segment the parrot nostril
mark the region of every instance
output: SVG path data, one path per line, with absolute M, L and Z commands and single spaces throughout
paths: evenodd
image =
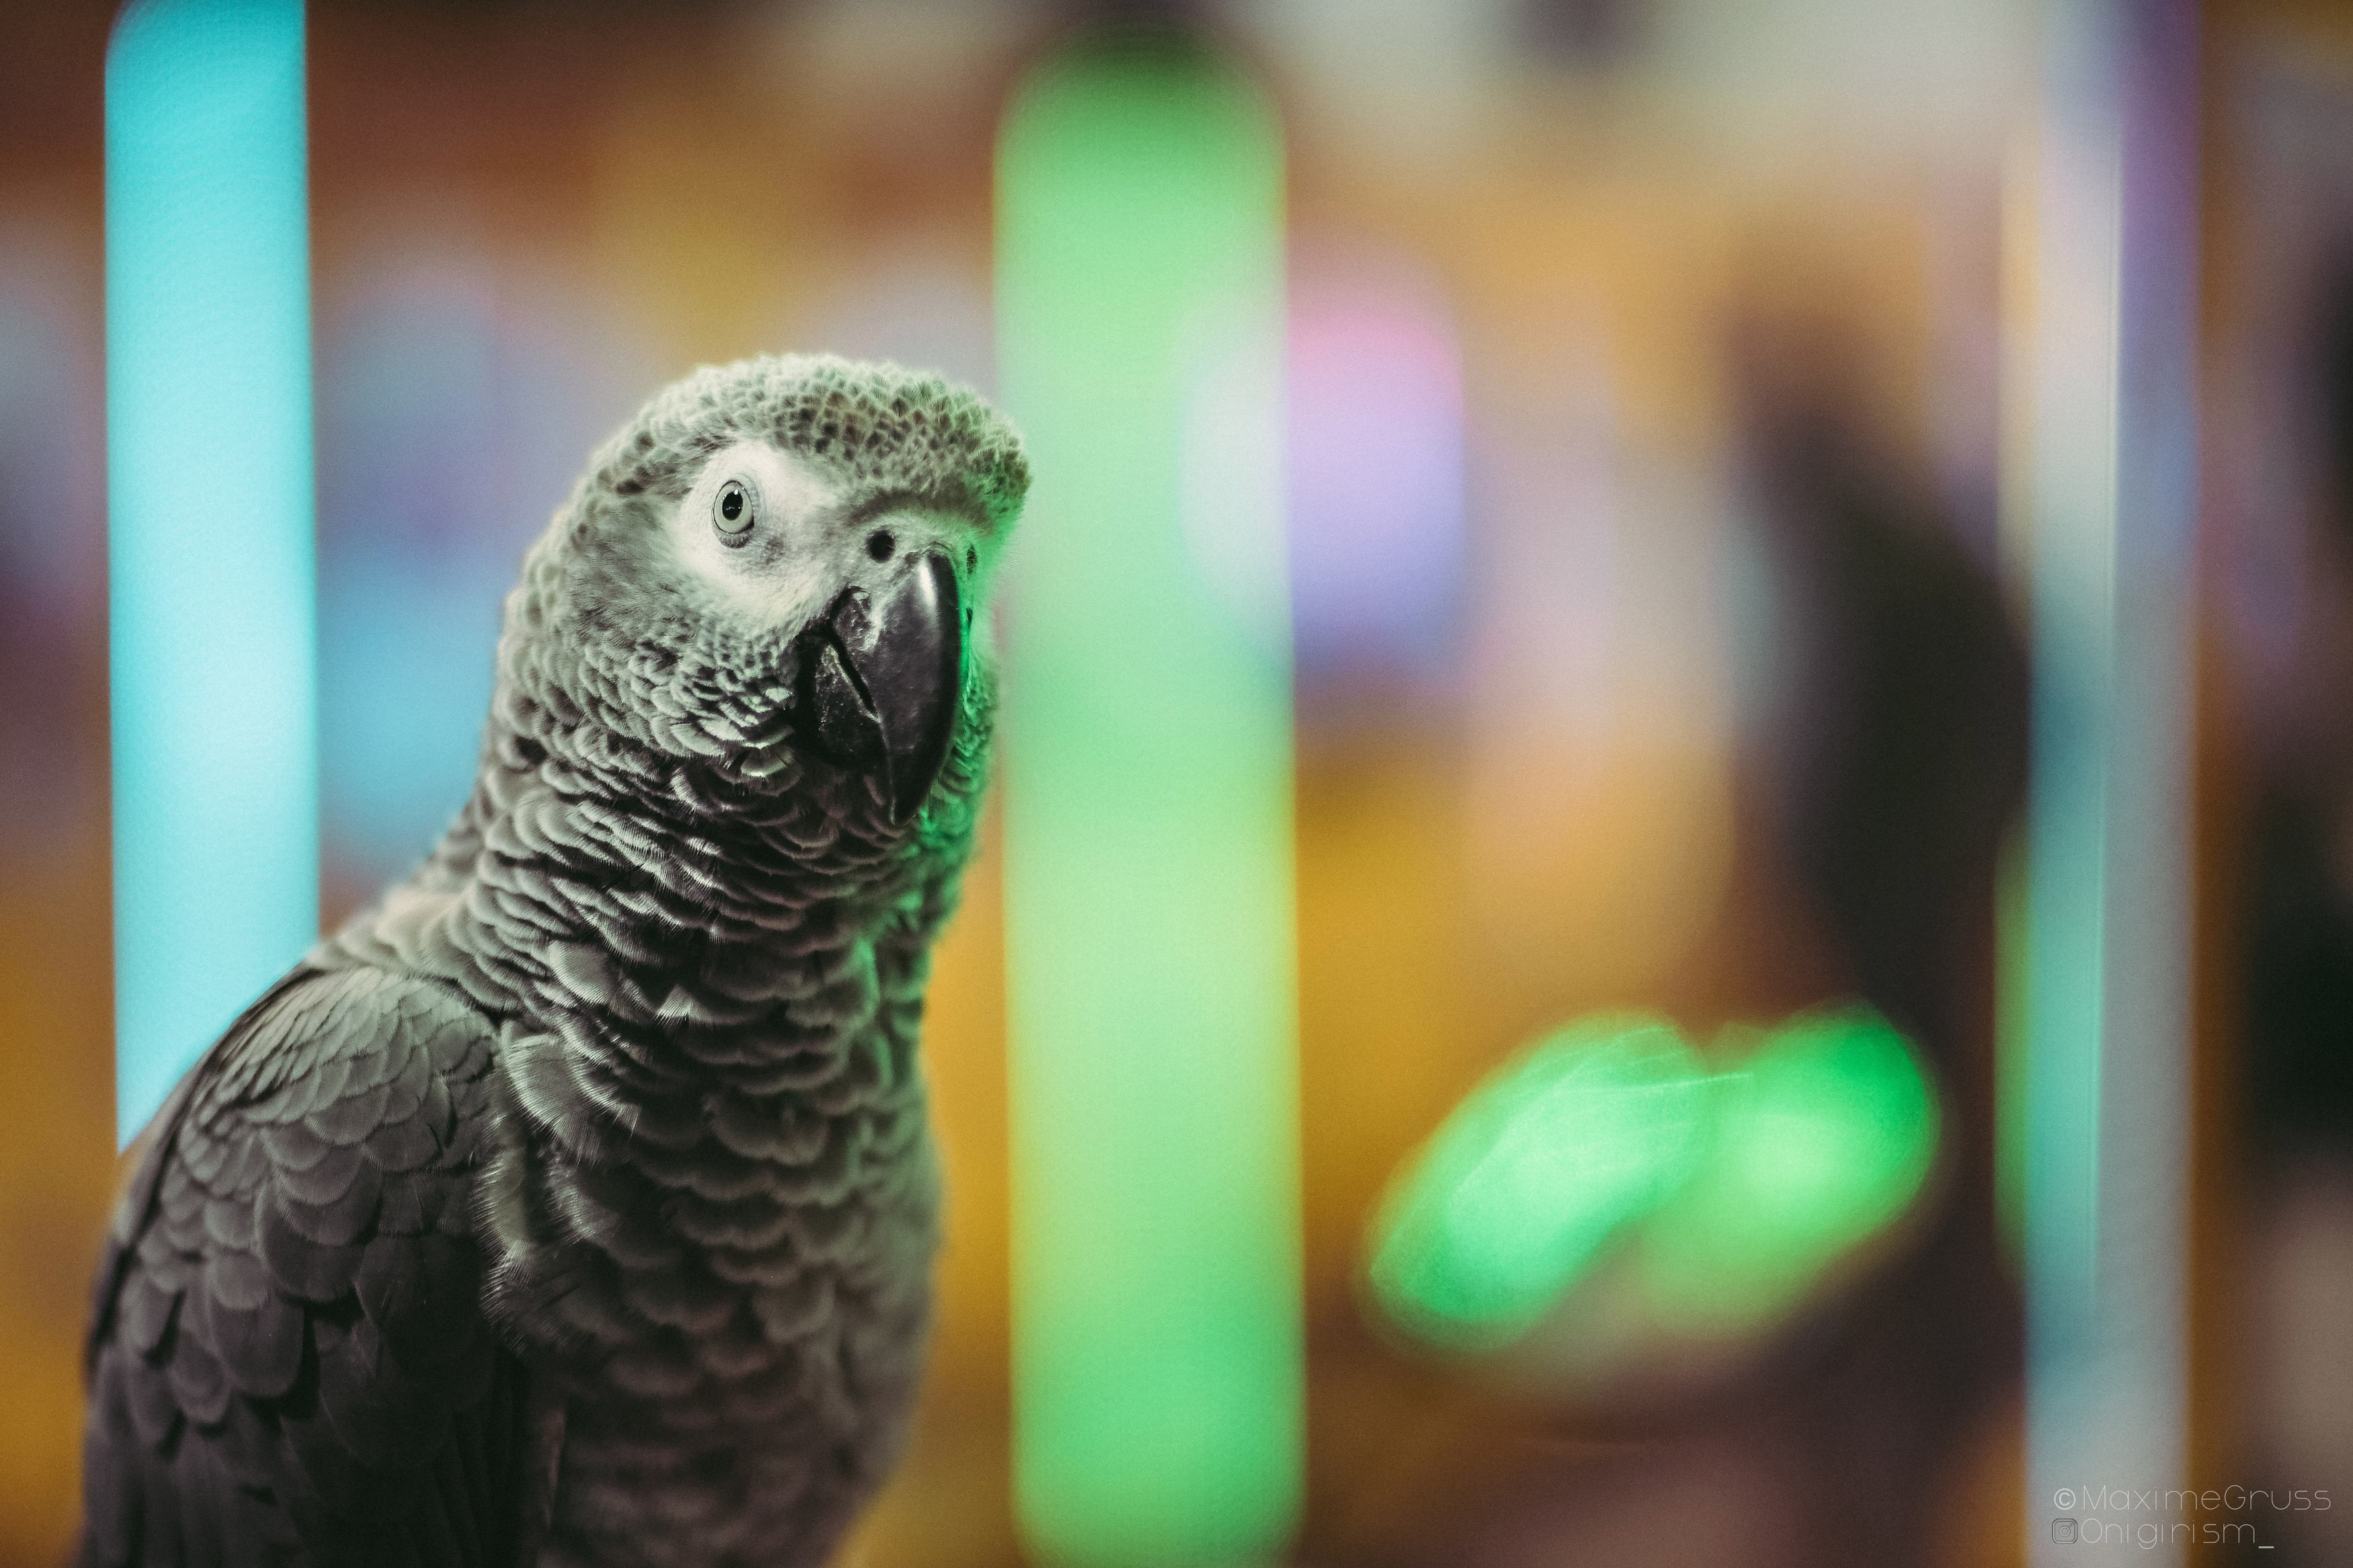
M 877 530 L 869 534 L 866 543 L 867 553 L 876 562 L 887 562 L 894 552 L 896 542 L 893 535 L 889 530 Z

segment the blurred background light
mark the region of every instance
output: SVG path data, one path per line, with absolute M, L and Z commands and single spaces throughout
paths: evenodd
M 1857 1007 L 1806 1016 L 1778 1027 L 1716 1079 L 1707 1152 L 1692 1177 L 1642 1230 L 1641 1265 L 1645 1296 L 1662 1327 L 1703 1334 L 1753 1328 L 1801 1302 L 1830 1267 L 1903 1215 L 1919 1191 L 1936 1155 L 1939 1118 L 1933 1092 L 1905 1039 L 1874 1013 Z
M 100 530 L 73 525 L 100 509 L 102 376 L 94 339 L 81 329 L 98 293 L 63 225 L 0 221 L 0 795 L 10 805 L 0 816 L 0 845 L 33 861 L 61 854 L 92 802 L 104 800 L 102 752 L 83 743 L 91 693 L 81 679 L 89 648 L 85 629 L 104 609 L 104 545 Z
M 2188 795 L 2191 710 L 2187 590 L 2195 505 L 2196 10 L 2185 1 L 2059 0 L 2046 7 L 2038 155 L 2013 171 L 2034 181 L 2031 201 L 2033 288 L 2026 363 L 2028 475 L 2012 555 L 2031 561 L 2035 662 L 2034 765 L 2028 843 L 2027 1293 L 2030 1363 L 2028 1513 L 2036 1562 L 2068 1558 L 2040 1523 L 2052 1489 L 2095 1469 L 2161 1489 L 2182 1485 L 2187 1465 L 2186 1175 L 2189 1162 Z M 2181 1561 L 2179 1541 L 2167 1541 L 2153 1555 Z
M 1710 1089 L 1704 1067 L 1672 1024 L 1637 1015 L 1587 1019 L 1548 1037 L 1496 1071 L 1457 1108 L 1405 1169 L 1375 1223 L 1367 1279 L 1387 1315 L 1417 1338 L 1449 1350 L 1480 1350 L 1505 1345 L 1555 1306 L 1615 1234 L 1682 1187 L 1705 1143 Z
M 533 520 L 497 517 L 496 320 L 488 278 L 456 256 L 419 257 L 413 251 L 391 257 L 322 339 L 320 406 L 322 538 L 320 633 L 322 788 L 331 850 L 373 886 L 406 870 L 423 856 L 464 801 L 478 763 L 479 740 L 491 690 L 498 609 Z
M 1641 1016 L 1599 1015 L 1556 1032 L 1489 1075 L 1404 1167 L 1372 1226 L 1366 1280 L 1393 1323 L 1425 1343 L 1455 1352 L 1503 1350 L 1547 1318 L 1623 1238 L 1631 1247 L 1644 1321 L 1654 1332 L 1712 1337 L 1762 1329 L 1805 1300 L 1832 1266 L 1879 1235 L 1910 1208 L 1934 1162 L 1940 1121 L 1934 1093 L 1907 1041 L 1868 1007 L 1806 1013 L 1758 1038 L 1722 1040 L 1704 1061 L 1669 1022 Z
M 471 785 L 491 692 L 502 605 L 525 551 L 570 489 L 582 459 L 628 414 L 650 379 L 626 311 L 507 263 L 470 228 L 417 216 L 371 245 L 367 260 L 321 305 L 319 402 L 321 769 L 329 870 L 342 890 L 364 896 L 415 865 L 456 815 Z
M 1292 813 L 1292 711 L 1282 519 L 1282 146 L 1274 115 L 1254 83 L 1173 38 L 1085 42 L 1050 58 L 1018 89 L 1002 127 L 997 163 L 997 321 L 1002 393 L 1029 442 L 1037 479 L 1012 572 L 1004 706 L 1006 893 L 1014 1235 L 1015 1479 L 1018 1510 L 1034 1550 L 1051 1563 L 1158 1564 L 1248 1562 L 1276 1551 L 1300 1503 L 1303 1409 Z
M 119 1136 L 127 1142 L 202 1049 L 317 936 L 318 884 L 308 212 L 306 199 L 303 14 L 300 0 L 139 0 L 120 16 L 108 54 L 106 89 L 108 447 Z
M 1291 275 L 1287 460 L 1293 640 L 1302 688 L 1403 680 L 1426 683 L 1444 669 L 1459 613 L 1465 553 L 1465 470 L 1461 350 L 1438 285 L 1402 261 L 1326 247 L 1301 250 Z

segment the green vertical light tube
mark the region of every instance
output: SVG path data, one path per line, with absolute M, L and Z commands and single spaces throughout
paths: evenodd
M 1270 106 L 1246 79 L 1188 46 L 1129 39 L 1087 42 L 1049 59 L 1018 89 L 1001 132 L 997 167 L 997 289 L 1003 395 L 1029 440 L 1036 478 L 1011 583 L 1003 721 L 1013 1169 L 1016 1504 L 1033 1550 L 1058 1564 L 1243 1563 L 1278 1552 L 1298 1508 L 1302 1441 L 1291 674 L 1282 505 L 1282 173 L 1280 132 Z

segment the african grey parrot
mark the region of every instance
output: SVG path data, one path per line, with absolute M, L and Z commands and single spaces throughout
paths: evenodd
M 602 451 L 529 555 L 506 610 L 495 697 L 471 798 L 421 869 L 318 946 L 227 1031 L 158 1112 L 98 1268 L 88 1355 L 84 1563 L 785 1565 L 820 1563 L 893 1460 L 920 1372 L 939 1199 L 916 1050 L 930 948 L 954 906 L 983 786 L 996 679 L 972 617 L 1029 485 L 1018 436 L 975 395 L 934 377 L 828 358 L 764 358 L 700 372 L 656 396 Z

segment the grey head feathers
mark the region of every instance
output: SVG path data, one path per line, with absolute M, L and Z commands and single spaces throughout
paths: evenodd
M 777 695 L 804 675 L 796 641 L 848 591 L 880 598 L 912 561 L 930 551 L 952 569 L 965 605 L 981 602 L 1029 484 L 1028 466 L 1013 429 L 976 396 L 935 376 L 825 358 L 786 357 L 703 369 L 664 391 L 607 444 L 532 553 L 509 608 L 501 673 L 521 699 L 544 703 L 560 722 L 584 717 L 659 754 L 768 763 L 743 754 L 770 738 Z M 715 527 L 731 486 L 755 518 L 738 539 Z

